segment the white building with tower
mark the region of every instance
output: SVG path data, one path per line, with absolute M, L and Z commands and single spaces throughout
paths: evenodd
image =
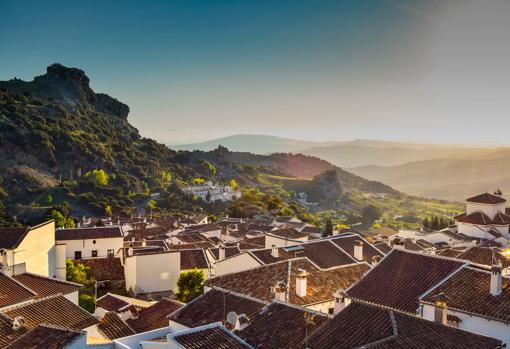
M 455 217 L 457 228 L 457 232 L 472 238 L 493 240 L 502 238 L 508 240 L 510 237 L 510 217 L 506 213 L 506 200 L 502 195 L 501 191 L 497 190 L 494 194 L 485 193 L 466 199 L 466 212 Z

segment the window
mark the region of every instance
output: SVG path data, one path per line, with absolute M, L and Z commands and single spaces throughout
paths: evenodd
M 75 251 L 74 254 L 74 259 L 80 259 L 82 258 L 82 254 L 81 251 Z
M 96 250 L 92 250 L 91 253 L 92 253 L 92 257 L 98 257 L 98 251 Z
M 334 308 L 329 308 L 328 311 L 329 314 L 334 314 Z
M 107 252 L 107 257 L 112 258 L 114 257 L 114 249 L 108 249 Z

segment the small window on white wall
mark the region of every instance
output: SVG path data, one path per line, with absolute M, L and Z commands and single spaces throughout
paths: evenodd
M 98 257 L 98 251 L 97 250 L 93 250 L 91 251 L 92 257 Z

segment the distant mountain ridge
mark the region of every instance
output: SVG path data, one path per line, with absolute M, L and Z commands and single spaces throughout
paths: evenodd
M 339 167 L 346 168 L 374 165 L 383 166 L 393 166 L 412 161 L 428 160 L 439 158 L 454 158 L 487 154 L 495 149 L 484 147 L 469 147 L 461 145 L 427 144 L 398 142 L 377 140 L 356 139 L 351 141 L 325 142 L 314 142 L 263 135 L 247 135 L 239 134 L 195 144 L 180 145 L 172 146 L 176 149 L 210 151 L 221 145 L 233 151 L 248 152 L 259 154 L 284 153 L 300 153 L 317 157 L 325 160 Z
M 199 143 L 178 145 L 168 145 L 177 150 L 185 150 L 194 151 L 192 150 L 209 151 L 215 149 L 219 146 L 225 147 L 232 151 L 245 152 L 250 152 L 256 154 L 287 153 L 292 152 L 296 152 L 302 149 L 324 144 L 325 143 L 298 140 L 273 136 L 248 134 L 238 134 Z

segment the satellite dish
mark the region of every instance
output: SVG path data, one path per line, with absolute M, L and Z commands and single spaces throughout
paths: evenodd
M 235 326 L 238 320 L 238 316 L 235 311 L 230 311 L 227 315 L 227 322 L 234 326 Z

